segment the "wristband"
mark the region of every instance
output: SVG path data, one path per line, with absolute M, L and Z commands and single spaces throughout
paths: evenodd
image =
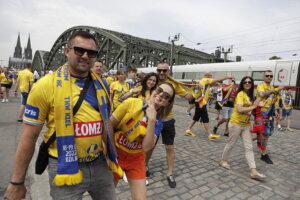
M 10 184 L 15 185 L 24 185 L 24 181 L 22 182 L 16 182 L 10 181 Z

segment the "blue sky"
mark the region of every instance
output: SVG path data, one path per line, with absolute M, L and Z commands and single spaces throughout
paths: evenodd
M 212 0 L 208 1 L 198 0 L 154 0 L 150 1 L 138 0 L 116 1 L 118 0 L 103 1 L 89 0 L 83 1 L 51 0 L 47 1 L 29 0 L 25 1 L 19 0 L 0 0 L 1 5 L 0 10 L 0 65 L 7 65 L 8 58 L 13 55 L 19 31 L 21 36 L 21 45 L 25 48 L 30 33 L 32 50 L 50 50 L 53 44 L 60 34 L 71 27 L 79 25 L 88 25 L 126 33 L 134 36 L 168 42 L 168 37 L 180 33 L 181 35 L 177 45 L 183 44 L 188 47 L 194 48 L 209 53 L 213 53 L 217 46 L 228 48 L 233 44 L 233 53 L 229 54 L 230 58 L 241 55 L 244 61 L 255 60 L 265 60 L 274 55 L 285 58 L 300 57 L 300 1 L 294 0 L 285 1 L 281 0 Z

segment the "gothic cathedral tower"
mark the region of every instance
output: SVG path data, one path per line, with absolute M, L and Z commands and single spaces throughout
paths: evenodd
M 27 46 L 24 50 L 25 59 L 30 59 L 31 61 L 32 57 L 32 52 L 30 38 L 30 34 L 29 36 Z
M 20 32 L 18 35 L 17 44 L 15 48 L 14 57 L 17 58 L 22 58 L 22 49 L 20 41 Z

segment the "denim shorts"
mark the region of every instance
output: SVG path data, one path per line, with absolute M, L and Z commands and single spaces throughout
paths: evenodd
M 27 101 L 28 95 L 28 93 L 24 92 L 20 93 L 22 94 L 22 105 L 24 105 L 25 106 Z
M 271 136 L 273 134 L 274 130 L 274 118 L 271 119 L 273 120 L 268 119 L 264 119 L 264 124 L 265 122 L 264 127 L 264 131 L 265 131 L 264 135 L 269 136 Z
M 287 116 L 291 116 L 292 114 L 292 109 L 286 109 L 288 110 L 282 109 L 282 115 L 283 117 Z
M 230 119 L 233 111 L 233 109 L 234 108 L 230 107 L 223 106 L 222 109 L 222 114 L 225 119 Z
M 168 145 L 174 145 L 174 141 L 176 133 L 175 128 L 175 119 L 170 119 L 172 120 L 163 121 L 163 128 L 161 132 L 162 140 L 163 144 Z
M 57 170 L 57 159 L 51 158 L 50 156 L 49 161 L 48 169 L 50 188 L 50 193 L 51 197 L 55 200 L 78 199 L 83 199 L 83 194 L 87 191 L 91 195 L 92 199 L 97 200 L 109 199 L 116 200 L 115 187 L 113 181 L 113 175 L 106 163 L 106 158 L 102 155 L 101 157 L 94 161 L 87 163 L 79 163 L 79 168 L 83 174 L 83 178 L 82 182 L 76 185 L 72 185 L 70 186 L 66 185 L 62 186 L 57 186 L 53 184 L 53 180 L 56 174 Z

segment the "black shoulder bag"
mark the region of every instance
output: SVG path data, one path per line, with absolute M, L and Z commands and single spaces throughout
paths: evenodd
M 43 141 L 40 146 L 37 158 L 35 165 L 35 173 L 39 175 L 41 175 L 45 170 L 48 165 L 48 161 L 49 157 L 48 150 L 49 146 L 56 140 L 56 131 L 54 131 L 54 132 L 46 143 Z M 82 92 L 81 92 L 78 100 L 73 108 L 73 116 L 76 114 L 80 107 L 85 97 L 91 81 L 91 76 L 89 73 L 88 77 L 85 82 Z

